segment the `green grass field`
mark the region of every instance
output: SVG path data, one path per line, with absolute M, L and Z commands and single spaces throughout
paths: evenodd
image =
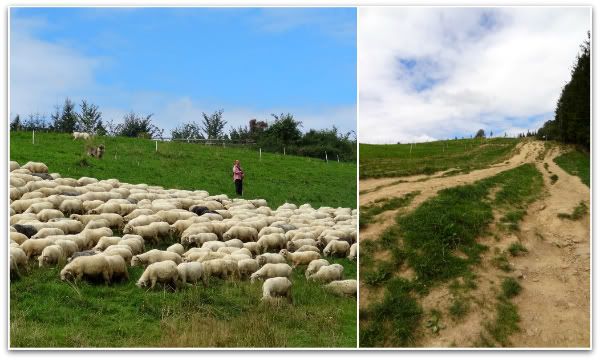
M 258 151 L 237 148 L 180 143 L 159 142 L 157 154 L 154 141 L 143 139 L 102 137 L 95 139 L 95 144 L 103 143 L 107 148 L 103 160 L 83 156 L 85 151 L 83 140 L 73 141 L 69 134 L 36 133 L 34 146 L 31 132 L 10 132 L 10 159 L 23 164 L 28 161 L 40 161 L 47 164 L 51 172 L 59 172 L 61 176 L 78 178 L 84 176 L 95 177 L 99 179 L 116 178 L 123 182 L 159 185 L 167 188 L 207 190 L 211 195 L 223 193 L 235 198 L 235 192 L 231 173 L 234 160 L 239 159 L 246 174 L 244 182 L 244 199 L 265 198 L 273 209 L 287 201 L 298 204 L 309 203 L 315 207 L 324 206 L 356 208 L 356 163 L 328 162 L 308 157 L 286 156 L 264 152 L 260 161 Z M 81 159 L 86 159 L 90 166 L 80 166 Z
M 579 177 L 583 183 L 590 187 L 590 155 L 577 150 L 573 150 L 559 156 L 554 159 L 555 163 L 568 173 Z
M 407 176 L 421 174 L 429 174 L 450 169 L 456 169 L 461 172 L 466 172 L 500 162 L 509 157 L 519 140 L 514 138 L 494 138 L 492 139 L 468 139 L 428 142 L 429 143 L 384 145 L 360 144 L 360 178 L 373 178 Z
M 10 292 L 10 347 L 356 347 L 356 299 L 336 296 L 325 291 L 320 285 L 308 282 L 304 277 L 305 266 L 295 269 L 293 276 L 293 305 L 269 306 L 261 303 L 262 282 L 212 280 L 209 287 L 189 287 L 176 292 L 160 290 L 148 291 L 137 288 L 135 284 L 142 272 L 142 268 L 130 268 L 130 281 L 108 286 L 85 283 L 74 285 L 59 280 L 59 268 L 40 268 L 33 261 L 20 279 L 11 281 Z M 51 171 L 70 177 L 92 176 L 101 179 L 116 178 L 122 181 L 160 185 L 166 188 L 203 189 L 213 194 L 225 193 L 233 197 L 233 186 L 230 174 L 232 161 L 239 158 L 247 174 L 245 198 L 266 198 L 274 209 L 283 202 L 310 203 L 314 206 L 356 207 L 356 164 L 325 162 L 314 159 L 263 153 L 262 162 L 252 150 L 160 142 L 158 154 L 154 152 L 154 141 L 123 138 L 102 138 L 96 140 L 108 146 L 103 160 L 86 158 L 91 166 L 80 167 L 84 145 L 63 134 L 36 134 L 36 145 L 31 145 L 31 133 L 11 133 L 10 158 L 22 164 L 30 160 L 46 162 Z M 327 259 L 344 265 L 344 279 L 357 278 L 356 263 L 345 259 Z

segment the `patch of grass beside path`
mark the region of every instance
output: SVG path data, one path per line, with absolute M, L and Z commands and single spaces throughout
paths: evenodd
M 360 144 L 360 165 L 359 170 L 360 178 L 396 177 L 423 174 L 431 174 L 453 168 L 458 170 L 452 172 L 468 172 L 474 169 L 482 168 L 492 164 L 501 162 L 509 157 L 520 140 L 513 138 L 494 138 L 492 139 L 471 139 L 436 141 L 427 143 L 386 145 Z
M 581 179 L 581 181 L 589 187 L 590 185 L 590 155 L 580 151 L 576 150 L 572 150 L 555 158 L 554 162 L 569 174 L 577 176 Z
M 297 204 L 309 203 L 316 208 L 323 206 L 356 208 L 356 163 L 326 162 L 315 158 L 291 156 L 263 152 L 261 161 L 257 150 L 217 146 L 209 146 L 176 142 L 158 142 L 158 152 L 155 152 L 155 142 L 150 140 L 120 137 L 98 137 L 93 140 L 96 145 L 102 143 L 107 147 L 103 160 L 85 156 L 85 144 L 82 140 L 74 141 L 68 134 L 46 133 L 35 133 L 36 145 L 31 144 L 32 134 L 28 132 L 10 132 L 10 159 L 23 164 L 29 161 L 41 161 L 48 165 L 50 172 L 58 172 L 64 177 L 78 178 L 84 176 L 106 179 L 113 178 L 134 184 L 143 183 L 171 188 L 208 191 L 212 195 L 223 193 L 236 198 L 231 172 L 234 159 L 239 159 L 246 174 L 244 185 L 244 199 L 265 198 L 273 209 L 287 201 Z
M 360 211 L 359 223 L 361 228 L 365 227 L 369 224 L 373 222 L 373 218 L 378 215 L 384 212 L 389 210 L 393 210 L 404 207 L 410 204 L 414 197 L 420 193 L 419 191 L 415 191 L 407 194 L 401 197 L 395 197 L 388 199 L 384 199 L 376 200 L 374 204 L 366 206 L 361 206 Z
M 472 265 L 480 261 L 479 255 L 487 248 L 477 242 L 477 238 L 483 235 L 494 218 L 492 209 L 505 213 L 523 210 L 540 195 L 543 188 L 543 177 L 533 164 L 526 164 L 469 185 L 460 186 L 440 191 L 437 196 L 424 202 L 412 212 L 397 218 L 397 224 L 385 231 L 378 243 L 392 254 L 392 267 L 368 274 L 373 276 L 371 285 L 385 285 L 385 296 L 382 302 L 372 304 L 362 311 L 360 333 L 362 346 L 411 346 L 414 342 L 414 332 L 408 335 L 406 329 L 416 329 L 421 321 L 422 311 L 415 297 L 428 292 L 430 288 L 442 282 L 458 278 L 473 279 Z M 504 334 L 512 328 L 513 315 L 508 305 L 499 310 L 501 323 L 511 323 L 490 330 L 495 338 L 503 339 Z M 391 276 L 406 263 L 414 272 L 414 280 Z M 455 312 L 458 318 L 467 309 L 457 308 Z M 497 190 L 493 201 L 488 195 L 493 189 Z

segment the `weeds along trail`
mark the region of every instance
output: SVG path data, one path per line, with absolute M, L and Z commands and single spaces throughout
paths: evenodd
M 484 169 L 474 170 L 470 173 L 451 176 L 444 176 L 442 172 L 433 177 L 420 175 L 402 178 L 386 179 L 375 179 L 359 180 L 361 191 L 372 191 L 359 195 L 360 206 L 364 206 L 384 197 L 400 197 L 415 191 L 420 192 L 403 211 L 409 211 L 413 210 L 424 201 L 434 196 L 443 189 L 472 183 L 529 162 L 533 162 L 544 149 L 544 144 L 539 141 L 528 141 L 518 145 L 516 154 L 510 159 L 502 163 L 496 164 Z M 380 214 L 373 223 L 360 231 L 360 238 L 365 239 L 376 239 L 390 226 L 395 222 L 396 209 Z

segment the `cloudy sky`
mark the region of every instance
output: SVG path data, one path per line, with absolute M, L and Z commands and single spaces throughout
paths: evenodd
M 10 116 L 39 113 L 48 115 L 68 97 L 78 103 L 84 98 L 100 106 L 104 120 L 120 121 L 124 113 L 132 111 L 144 114 L 154 113 L 154 119 L 166 132 L 183 122 L 200 120 L 202 113 L 222 109 L 229 126 L 245 125 L 252 118 L 272 120 L 270 113 L 291 112 L 304 124 L 304 130 L 335 126 L 344 131 L 356 130 L 356 9 L 220 9 L 116 8 L 11 8 L 10 16 Z
M 387 143 L 425 141 L 473 135 L 480 127 L 497 135 L 511 135 L 539 128 L 547 120 L 553 118 L 553 112 L 562 87 L 570 79 L 570 70 L 590 27 L 591 11 L 587 8 L 360 8 L 359 15 L 358 46 L 359 66 L 359 135 L 361 143 Z

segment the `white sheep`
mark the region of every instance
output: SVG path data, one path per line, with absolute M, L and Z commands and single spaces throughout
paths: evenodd
M 150 290 L 155 287 L 156 283 L 169 284 L 173 285 L 176 290 L 178 286 L 177 282 L 179 277 L 177 265 L 173 260 L 165 260 L 164 261 L 156 262 L 149 265 L 136 283 L 136 286 L 141 288 L 150 286 Z
M 177 266 L 179 277 L 180 282 L 185 285 L 187 282 L 195 284 L 199 281 L 203 281 L 204 286 L 207 286 L 206 277 L 204 277 L 204 264 L 197 262 L 191 262 L 187 263 L 182 263 Z
M 148 225 L 138 226 L 132 228 L 131 233 L 142 236 L 146 240 L 152 240 L 154 244 L 159 244 L 159 239 L 164 238 L 169 236 L 169 224 L 166 222 L 156 222 Z
M 320 267 L 317 272 L 309 276 L 309 280 L 325 283 L 329 283 L 329 282 L 342 279 L 343 270 L 343 266 L 339 264 L 333 264 Z
M 224 242 L 227 247 L 231 247 L 242 248 L 244 243 L 241 240 L 237 239 L 232 239 Z
M 218 277 L 225 279 L 232 275 L 228 262 L 222 259 L 214 259 L 208 260 L 203 262 L 204 270 L 203 281 L 206 285 L 208 282 L 208 280 L 211 276 Z
M 79 251 L 79 247 L 78 246 L 74 241 L 70 240 L 62 239 L 60 239 L 55 241 L 55 245 L 57 245 L 61 247 L 63 251 L 64 257 L 67 258 L 71 257 L 74 253 Z
M 331 240 L 323 250 L 323 254 L 326 256 L 335 256 L 346 257 L 350 249 L 350 245 L 347 241 L 339 240 Z
M 286 277 L 274 277 L 266 280 L 263 284 L 263 295 L 261 301 L 270 302 L 279 297 L 285 297 L 291 304 L 292 300 L 292 295 L 291 291 L 292 285 L 291 281 Z
M 252 273 L 256 272 L 259 268 L 259 265 L 256 259 L 242 259 L 238 261 L 238 270 L 241 279 L 249 277 Z
M 291 262 L 293 269 L 299 265 L 308 265 L 311 261 L 322 258 L 318 252 L 312 251 L 308 251 L 292 253 L 283 248 L 279 254 L 283 256 L 287 260 Z
M 285 238 L 282 234 L 276 233 L 272 233 L 274 234 L 263 235 L 257 242 L 263 253 L 273 250 L 279 251 L 285 247 Z
M 351 245 L 347 258 L 350 260 L 355 260 L 357 255 L 357 249 L 358 243 L 355 243 Z
M 113 255 L 103 254 L 106 258 L 108 262 L 111 269 L 111 281 L 118 280 L 129 280 L 129 275 L 126 260 L 122 256 L 118 255 Z
M 339 280 L 333 281 L 323 286 L 326 289 L 338 295 L 343 296 L 351 296 L 356 297 L 357 293 L 357 281 L 353 279 L 348 280 Z
M 183 255 L 183 254 L 185 251 L 184 247 L 180 244 L 179 243 L 175 243 L 167 248 L 166 251 L 168 251 L 176 253 L 179 255 Z
M 322 266 L 326 266 L 331 264 L 325 259 L 317 259 L 310 262 L 305 272 L 305 277 L 308 279 L 310 275 L 311 275 L 317 272 Z
M 30 238 L 33 239 L 39 239 L 47 237 L 53 235 L 64 235 L 64 233 L 61 229 L 57 228 L 41 228 L 35 235 Z
M 309 251 L 320 252 L 320 250 L 318 247 L 310 245 L 304 245 L 302 246 L 295 251 L 298 252 Z
M 103 251 L 108 247 L 112 245 L 116 245 L 121 241 L 121 237 L 115 236 L 102 236 L 98 241 L 96 245 L 95 245 L 93 249 L 101 251 Z
M 280 254 L 272 253 L 266 253 L 256 256 L 256 260 L 257 260 L 259 265 L 262 266 L 269 263 L 273 264 L 278 263 L 286 263 L 286 260 L 284 256 Z
M 100 277 L 104 280 L 105 284 L 109 284 L 112 276 L 112 269 L 109 262 L 104 255 L 100 254 L 87 256 L 82 256 L 75 258 L 62 269 L 60 273 L 60 278 L 64 281 L 68 280 L 81 281 L 84 276 L 88 278 L 95 278 Z
M 168 260 L 172 261 L 178 264 L 182 262 L 181 256 L 173 252 L 158 250 L 154 249 L 145 253 L 133 256 L 131 260 L 131 266 L 146 265 L 152 264 L 156 262 L 160 262 Z
M 250 278 L 252 283 L 256 280 L 261 280 L 276 277 L 290 277 L 292 273 L 292 268 L 287 264 L 280 264 L 282 263 L 274 264 L 270 263 L 265 265 L 255 272 L 251 274 Z
M 83 209 L 83 202 L 79 199 L 74 199 L 76 198 L 72 199 L 66 199 L 61 202 L 58 208 L 61 211 L 66 214 L 82 213 Z
M 275 233 L 285 234 L 285 231 L 282 229 L 278 227 L 269 226 L 267 227 L 262 228 L 258 234 L 258 238 L 262 237 L 263 235 L 267 235 Z
M 207 242 L 218 241 L 218 236 L 213 233 L 196 233 L 198 234 L 193 234 L 182 237 L 181 241 L 182 245 L 187 246 L 195 245 L 196 246 L 201 246 Z
M 45 247 L 55 244 L 53 239 L 41 238 L 43 239 L 29 239 L 23 242 L 20 246 L 25 253 L 28 258 L 32 258 L 33 256 L 40 255 Z
M 209 241 L 204 243 L 203 243 L 201 248 L 207 248 L 211 250 L 212 251 L 216 251 L 220 248 L 225 247 L 225 243 L 220 241 Z
M 44 163 L 38 162 L 34 162 L 30 161 L 25 164 L 26 165 L 21 166 L 21 169 L 25 169 L 30 171 L 32 173 L 48 173 L 48 168 Z
M 117 255 L 123 258 L 125 262 L 129 263 L 132 259 L 133 255 L 130 247 L 126 245 L 112 245 L 102 252 L 103 255 L 110 256 Z
M 39 221 L 46 222 L 50 220 L 50 219 L 59 218 L 64 218 L 64 214 L 60 211 L 55 209 L 45 209 L 37 213 L 37 218 Z
M 258 232 L 255 228 L 247 226 L 233 226 L 223 234 L 223 240 L 239 239 L 245 242 L 252 242 L 257 241 L 258 237 Z
M 143 253 L 145 250 L 144 243 L 142 239 L 132 238 L 124 238 L 117 243 L 119 245 L 128 245 L 131 250 L 133 255 L 137 255 Z

